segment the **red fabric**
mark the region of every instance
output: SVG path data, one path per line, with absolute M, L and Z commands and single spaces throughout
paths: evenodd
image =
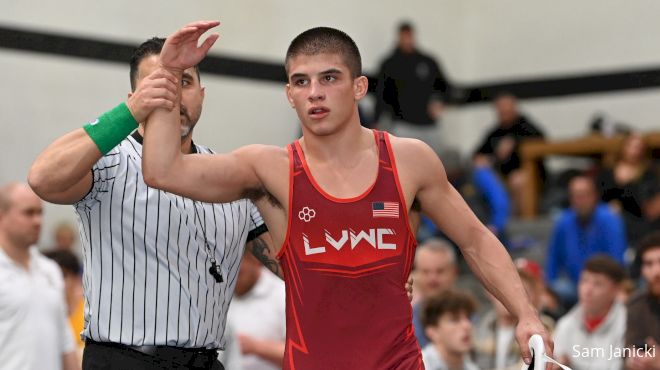
M 279 256 L 285 275 L 287 294 L 287 341 L 283 370 L 327 369 L 340 370 L 400 369 L 404 370 L 423 369 L 421 354 L 411 321 L 412 311 L 404 286 L 411 269 L 416 243 L 410 229 L 405 201 L 401 194 L 395 166 L 386 134 L 374 131 L 379 150 L 379 164 L 378 175 L 372 186 L 362 194 L 352 199 L 337 199 L 324 192 L 314 180 L 304 160 L 304 155 L 298 142 L 289 145 L 290 171 L 289 229 L 285 243 Z M 397 202 L 400 208 L 400 212 L 374 212 L 386 204 L 391 210 L 392 202 Z
M 595 331 L 604 321 L 607 315 L 606 313 L 605 315 L 598 317 L 593 318 L 589 318 L 585 317 L 584 320 L 584 324 L 587 331 L 587 332 L 591 333 Z

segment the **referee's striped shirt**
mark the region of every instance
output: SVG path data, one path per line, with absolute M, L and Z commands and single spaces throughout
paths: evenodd
M 93 169 L 94 182 L 90 192 L 75 205 L 79 221 L 84 258 L 83 282 L 85 301 L 83 337 L 96 341 L 121 343 L 129 345 L 163 345 L 186 347 L 224 348 L 224 331 L 228 307 L 233 293 L 240 261 L 247 241 L 265 230 L 265 225 L 255 206 L 248 199 L 225 204 L 212 204 L 197 202 L 170 193 L 147 187 L 144 182 L 141 168 L 142 138 L 137 131 L 96 163 Z M 209 273 L 210 261 L 204 242 L 205 238 L 221 269 L 224 282 L 218 284 Z M 212 153 L 210 149 L 193 144 L 193 151 L 200 153 Z

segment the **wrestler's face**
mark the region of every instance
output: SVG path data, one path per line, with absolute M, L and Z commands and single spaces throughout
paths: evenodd
M 353 77 L 341 55 L 324 53 L 313 55 L 300 55 L 292 57 L 287 61 L 288 71 L 288 83 L 286 87 L 286 92 L 289 103 L 295 109 L 302 124 L 304 133 L 322 136 L 329 135 L 336 132 L 353 120 L 359 121 L 357 110 L 357 103 L 367 92 L 368 82 L 365 76 Z
M 197 72 L 193 66 L 185 70 L 181 79 L 182 89 L 180 110 L 181 126 L 181 138 L 184 139 L 191 135 L 193 130 L 201 115 L 205 89 L 201 85 Z M 159 60 L 158 55 L 151 55 L 143 59 L 138 66 L 138 76 L 137 74 L 138 83 L 157 69 Z

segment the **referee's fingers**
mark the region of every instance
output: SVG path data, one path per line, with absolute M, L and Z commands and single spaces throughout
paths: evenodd
M 175 75 L 169 71 L 163 68 L 158 68 L 148 76 L 148 79 L 152 80 L 165 79 L 175 84 L 179 82 L 178 81 Z

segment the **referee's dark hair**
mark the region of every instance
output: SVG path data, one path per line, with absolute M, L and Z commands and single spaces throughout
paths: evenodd
M 130 61 L 130 76 L 131 90 L 134 92 L 137 84 L 139 65 L 143 59 L 153 55 L 159 55 L 163 47 L 165 40 L 164 38 L 154 37 L 149 39 L 138 46 L 134 51 Z M 199 66 L 194 66 L 198 78 L 201 82 L 199 70 Z
M 45 256 L 51 259 L 59 265 L 64 275 L 80 275 L 82 271 L 81 263 L 77 257 L 73 252 L 66 250 L 54 250 L 43 253 Z

